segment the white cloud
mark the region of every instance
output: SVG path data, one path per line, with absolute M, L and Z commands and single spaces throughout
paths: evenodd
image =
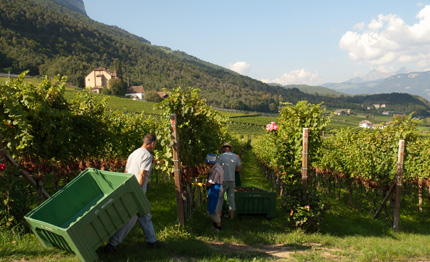
M 229 64 L 228 67 L 231 70 L 243 75 L 248 75 L 251 69 L 251 67 L 248 63 L 241 61 L 243 62 L 237 62 L 233 64 Z
M 366 64 L 377 67 L 389 66 L 398 63 L 414 63 L 422 67 L 428 67 L 430 64 L 430 5 L 425 5 L 417 15 L 418 22 L 412 25 L 408 25 L 401 18 L 396 15 L 390 14 L 386 15 L 380 14 L 367 25 L 367 29 L 361 33 L 352 31 L 346 32 L 342 37 L 339 43 L 339 47 L 348 51 L 350 59 Z M 358 23 L 353 29 L 359 30 L 364 27 L 362 23 Z
M 356 26 L 355 24 L 353 28 L 357 30 L 364 30 L 365 26 L 365 22 L 360 22 L 362 23 L 357 23 Z
M 283 74 L 278 78 L 270 80 L 271 79 L 263 79 L 260 81 L 267 83 L 275 83 L 283 85 L 296 84 L 307 84 L 309 85 L 316 84 L 320 79 L 318 72 L 312 73 L 307 71 L 303 68 L 295 70 Z

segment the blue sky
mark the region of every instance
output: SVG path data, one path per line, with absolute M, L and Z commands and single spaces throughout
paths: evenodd
M 180 50 L 205 61 L 228 68 L 258 80 L 283 84 L 304 84 L 315 85 L 332 82 L 342 82 L 356 76 L 363 76 L 372 70 L 378 70 L 384 72 L 394 72 L 404 66 L 416 71 L 430 71 L 430 0 L 423 1 L 405 0 L 364 0 L 358 1 L 336 0 L 269 0 L 265 1 L 247 0 L 219 0 L 215 1 L 195 0 L 182 1 L 176 0 L 83 0 L 89 17 L 97 21 L 110 25 L 115 25 L 148 40 L 154 45 L 165 46 L 175 50 Z

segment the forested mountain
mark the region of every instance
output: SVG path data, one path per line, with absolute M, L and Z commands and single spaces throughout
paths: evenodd
M 166 47 L 154 46 L 147 40 L 129 33 L 115 26 L 110 26 L 94 21 L 81 12 L 74 11 L 51 0 L 0 0 L 0 73 L 19 73 L 30 69 L 30 75 L 44 75 L 53 76 L 59 74 L 68 76 L 69 82 L 80 87 L 84 87 L 84 77 L 92 70 L 99 67 L 112 68 L 115 60 L 119 60 L 122 67 L 124 81 L 131 85 L 143 85 L 146 91 L 159 91 L 165 88 L 169 90 L 180 86 L 184 88 L 191 87 L 200 88 L 202 96 L 207 100 L 208 104 L 215 107 L 277 113 L 279 102 L 296 102 L 300 100 L 306 100 L 312 103 L 324 102 L 329 108 L 362 108 L 362 106 L 350 101 L 351 97 L 334 96 L 330 97 L 302 92 L 296 88 L 286 88 L 279 86 L 271 86 L 262 82 L 236 73 L 227 69 L 204 61 L 180 51 L 174 51 Z M 425 113 L 428 107 L 416 98 L 415 108 Z M 406 112 L 412 108 L 410 106 L 397 110 Z M 406 99 L 399 99 L 399 106 Z
M 332 89 L 326 87 L 320 86 L 311 86 L 303 84 L 301 85 L 283 85 L 271 83 L 269 83 L 269 85 L 274 86 L 281 86 L 288 89 L 295 88 L 296 88 L 305 93 L 318 95 L 327 96 L 337 96 L 346 95 L 346 93 L 343 93 L 339 91 L 336 91 Z

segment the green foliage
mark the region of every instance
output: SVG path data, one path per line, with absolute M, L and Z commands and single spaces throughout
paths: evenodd
M 186 91 L 179 87 L 170 93 L 169 98 L 165 99 L 160 103 L 158 108 L 163 110 L 162 117 L 169 122 L 171 114 L 176 114 L 177 122 L 177 130 L 180 141 L 180 152 L 181 160 L 184 166 L 195 166 L 202 163 L 207 153 L 216 152 L 218 147 L 224 139 L 226 131 L 224 126 L 225 120 L 214 110 L 206 105 L 206 101 L 200 97 L 198 88 L 188 88 Z
M 158 103 L 162 101 L 162 99 L 158 94 L 157 92 L 153 91 L 149 91 L 145 93 L 144 98 L 145 100 L 149 102 L 153 102 Z
M 367 182 L 377 183 L 377 185 L 388 186 L 393 182 L 397 173 L 397 168 L 399 140 L 405 140 L 405 161 L 404 165 L 405 169 L 404 178 L 409 180 L 418 177 L 422 177 L 426 168 L 421 161 L 425 161 L 428 143 L 426 139 L 419 139 L 416 129 L 418 121 L 413 120 L 410 114 L 408 117 L 401 119 L 397 118 L 391 125 L 387 126 L 383 129 L 365 129 L 361 128 L 340 130 L 325 139 L 319 160 L 314 162 L 314 167 L 324 172 L 328 172 Z
M 27 155 L 34 154 L 46 159 L 54 156 L 63 157 L 67 152 L 62 144 L 68 139 L 66 126 L 70 119 L 69 108 L 67 103 L 63 96 L 65 84 L 65 78 L 60 79 L 58 76 L 52 80 L 44 79 L 38 87 L 31 84 L 24 84 L 25 72 L 16 81 L 8 80 L 5 85 L 0 86 L 0 101 L 1 115 L 0 130 L 4 138 L 8 143 L 8 147 Z M 53 147 L 54 144 L 59 147 Z
M 152 133 L 156 134 L 160 143 L 156 150 L 160 161 L 170 156 L 171 152 L 166 146 L 170 140 L 165 128 L 160 128 L 161 123 L 143 114 L 124 114 L 120 112 L 108 110 L 105 100 L 97 100 L 95 95 L 85 92 L 78 92 L 68 103 L 64 96 L 65 79 L 57 77 L 51 80 L 45 78 L 38 87 L 30 83 L 24 83 L 24 73 L 16 81 L 7 81 L 0 89 L 0 104 L 1 112 L 0 133 L 7 142 L 6 146 L 10 152 L 16 156 L 33 159 L 40 163 L 53 163 L 59 162 L 65 164 L 78 161 L 82 161 L 89 158 L 102 159 L 116 158 L 121 159 L 126 159 L 129 153 L 142 144 L 143 138 L 146 133 Z M 160 168 L 166 170 L 166 166 Z
M 18 169 L 9 164 L 0 165 L 0 201 L 3 205 L 0 205 L 0 228 L 7 228 L 10 230 L 23 223 L 24 221 L 24 216 L 31 210 L 30 201 L 28 201 L 26 194 L 23 193 L 27 191 L 25 184 L 20 176 Z
M 290 103 L 285 103 L 277 122 L 279 127 L 278 130 L 267 130 L 267 134 L 257 141 L 255 147 L 258 156 L 264 165 L 275 171 L 280 179 L 284 182 L 283 207 L 286 212 L 291 212 L 290 219 L 296 227 L 300 227 L 306 230 L 317 230 L 321 222 L 325 203 L 316 192 L 312 191 L 306 192 L 306 198 L 304 194 L 301 174 L 303 145 L 303 128 L 308 128 L 308 161 L 309 165 L 316 161 L 321 153 L 320 148 L 323 142 L 322 134 L 329 122 L 330 116 L 324 116 L 325 109 L 321 108 L 321 104 L 317 105 L 310 104 L 306 101 L 301 101 L 294 105 Z M 310 207 L 309 210 L 304 207 Z
M 319 149 L 322 142 L 322 134 L 329 122 L 330 116 L 324 116 L 325 109 L 318 105 L 312 105 L 305 101 L 301 101 L 294 105 L 290 103 L 285 103 L 277 122 L 280 130 L 270 131 L 258 141 L 260 142 L 258 146 L 260 154 L 260 158 L 270 167 L 283 174 L 282 179 L 286 180 L 293 179 L 301 172 L 302 156 L 303 147 L 302 142 L 303 128 L 308 128 L 309 139 L 308 160 L 311 164 L 319 153 Z
M 430 139 L 427 137 L 421 137 L 415 141 L 411 141 L 404 146 L 408 149 L 408 154 L 404 163 L 405 171 L 409 179 L 413 181 L 419 179 L 430 179 Z
M 323 217 L 326 210 L 326 201 L 321 194 L 312 191 L 307 194 L 306 201 L 302 197 L 302 188 L 301 183 L 293 186 L 289 185 L 285 187 L 286 191 L 282 199 L 281 206 L 286 213 L 289 214 L 289 221 L 291 226 L 301 228 L 306 232 L 314 232 L 319 231 L 320 227 L 323 222 Z
M 126 95 L 125 94 L 126 89 L 126 85 L 121 79 L 117 78 L 112 78 L 114 79 L 110 79 L 108 83 L 108 87 L 113 95 L 122 96 Z

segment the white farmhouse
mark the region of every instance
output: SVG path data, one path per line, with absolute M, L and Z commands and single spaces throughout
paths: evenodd
M 132 100 L 142 100 L 144 96 L 145 92 L 143 86 L 129 86 L 126 91 L 125 96 L 130 96 L 134 99 Z
M 116 73 L 112 73 L 108 70 L 104 68 L 100 67 L 95 69 L 88 74 L 85 78 L 85 88 L 88 89 L 93 92 L 99 94 L 103 88 L 104 87 L 108 87 L 108 82 L 113 78 L 117 78 Z
M 366 120 L 363 120 L 365 121 L 361 121 L 359 124 L 359 127 L 366 128 L 372 128 L 372 123 L 370 121 Z

